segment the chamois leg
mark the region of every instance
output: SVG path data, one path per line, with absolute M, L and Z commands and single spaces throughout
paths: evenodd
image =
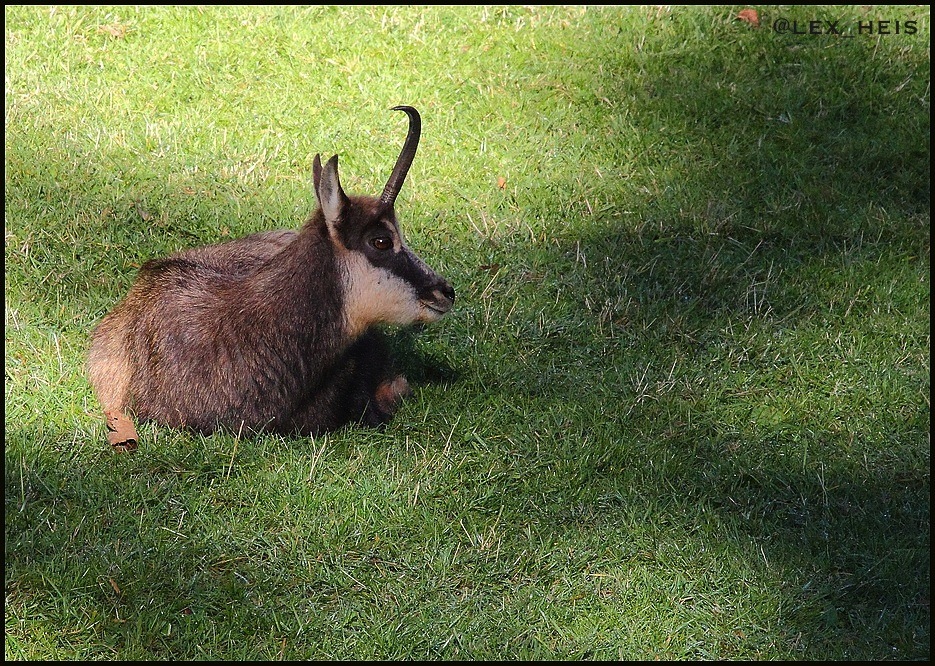
M 372 330 L 363 334 L 345 353 L 329 374 L 327 381 L 277 430 L 285 433 L 297 431 L 302 434 L 314 436 L 353 423 L 359 423 L 371 427 L 382 426 L 392 418 L 402 399 L 409 391 L 408 383 L 404 377 L 393 373 L 386 341 L 378 331 Z
M 393 372 L 388 346 L 384 337 L 380 332 L 372 330 L 362 336 L 348 352 L 349 362 L 348 366 L 354 368 L 355 376 L 348 388 L 349 403 L 354 411 L 351 415 L 352 419 L 371 427 L 380 426 L 389 422 L 399 407 L 403 398 L 411 393 L 408 382 L 405 377 Z
M 109 315 L 93 332 L 93 342 L 89 354 L 89 377 L 104 411 L 108 441 L 115 452 L 126 452 L 136 450 L 139 439 L 132 420 L 124 412 L 127 403 L 131 371 L 131 367 L 126 354 L 128 322 L 127 318 L 118 314 Z
M 396 412 L 403 399 L 411 395 L 412 391 L 406 378 L 402 375 L 398 375 L 394 379 L 384 381 L 378 385 L 374 394 L 374 402 L 377 410 L 388 415 L 389 419 Z

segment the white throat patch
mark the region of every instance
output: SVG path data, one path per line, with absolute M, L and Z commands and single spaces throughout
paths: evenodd
M 352 338 L 356 338 L 372 325 L 380 323 L 407 325 L 421 320 L 424 316 L 424 309 L 411 285 L 386 269 L 376 267 L 363 255 L 357 252 L 349 251 L 338 254 L 338 260 L 343 262 L 344 310 L 346 331 Z

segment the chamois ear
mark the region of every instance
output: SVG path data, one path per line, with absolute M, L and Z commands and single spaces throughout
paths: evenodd
M 319 187 L 321 178 L 322 168 L 320 154 L 316 154 L 313 161 L 313 182 L 316 199 L 320 201 L 319 192 Z
M 319 158 L 314 167 L 315 174 L 316 194 L 326 221 L 330 226 L 337 223 L 348 200 L 340 185 L 337 168 L 338 157 L 334 154 L 321 169 Z

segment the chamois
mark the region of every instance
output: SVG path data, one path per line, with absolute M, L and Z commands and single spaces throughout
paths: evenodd
M 409 132 L 381 197 L 346 195 L 339 183 L 337 154 L 323 166 L 319 154 L 313 160 L 314 188 L 318 206 L 300 230 L 266 231 L 214 245 L 191 249 L 144 263 L 126 297 L 93 329 L 88 357 L 89 379 L 106 414 L 118 413 L 205 433 L 220 429 L 315 435 L 355 422 L 374 427 L 389 422 L 409 388 L 406 378 L 395 373 L 379 324 L 403 325 L 437 321 L 453 307 L 454 289 L 407 247 L 399 227 L 393 206 L 414 158 L 421 133 L 421 115 L 411 106 L 394 106 L 409 116 Z

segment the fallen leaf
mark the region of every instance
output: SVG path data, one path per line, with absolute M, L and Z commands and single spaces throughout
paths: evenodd
M 111 586 L 118 595 L 122 593 L 120 589 L 116 583 L 112 578 L 108 578 Z
M 745 9 L 738 12 L 737 18 L 750 24 L 755 27 L 759 27 L 759 19 L 758 12 L 754 9 Z
M 505 189 L 506 183 L 506 179 L 503 177 L 498 177 L 497 182 L 497 187 L 501 189 Z
M 125 415 L 120 412 L 110 410 L 106 410 L 105 413 L 108 440 L 115 452 L 131 452 L 136 450 L 138 445 L 138 436 L 132 421 Z
M 98 32 L 108 34 L 115 38 L 121 38 L 125 36 L 127 32 L 127 28 L 125 25 L 115 24 L 105 25 L 98 26 Z
M 153 214 L 149 212 L 144 209 L 139 202 L 135 202 L 135 206 L 136 210 L 143 220 L 147 222 L 153 219 Z

